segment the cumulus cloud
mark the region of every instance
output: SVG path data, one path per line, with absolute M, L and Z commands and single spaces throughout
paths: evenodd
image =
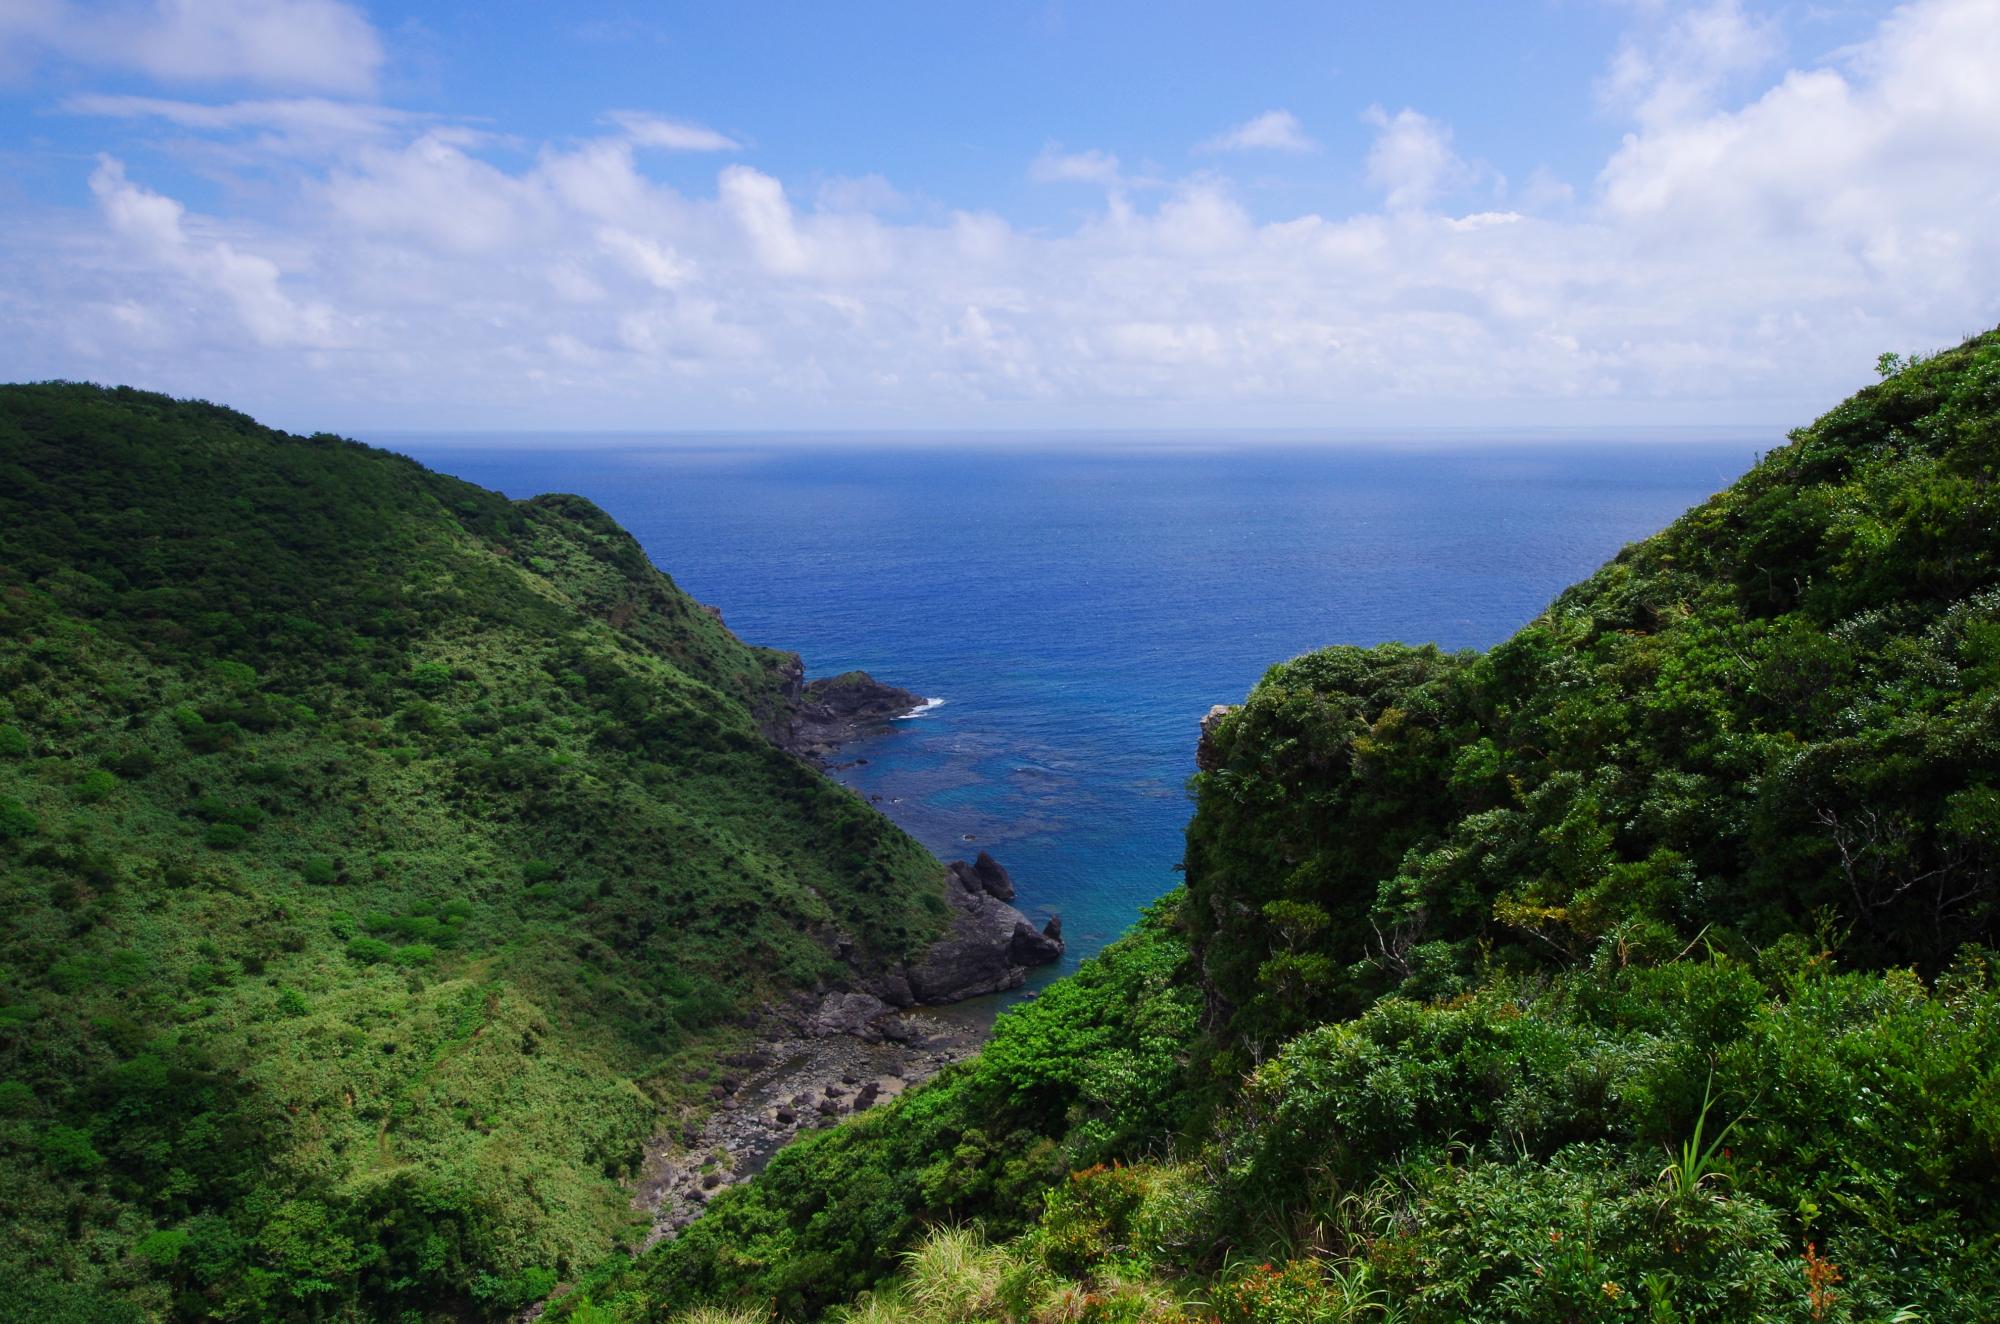
M 1393 212 L 1424 208 L 1443 195 L 1466 185 L 1473 179 L 1473 170 L 1453 151 L 1451 128 L 1408 107 L 1390 115 L 1379 106 L 1370 108 L 1362 118 L 1379 130 L 1366 159 L 1367 180 L 1383 192 L 1385 205 Z
M 199 242 L 190 238 L 183 227 L 184 209 L 179 203 L 127 181 L 121 161 L 102 157 L 88 182 L 112 233 L 152 267 L 180 277 L 201 304 L 215 302 L 230 310 L 253 342 L 263 348 L 328 347 L 336 343 L 334 314 L 322 306 L 297 302 L 282 289 L 280 267 L 262 255 L 240 251 L 226 241 Z
M 0 8 L 0 62 L 18 69 L 54 60 L 136 72 L 170 83 L 241 83 L 285 89 L 352 94 L 372 92 L 385 57 L 377 31 L 357 8 L 340 0 L 143 0 L 14 0 Z
M 443 252 L 472 256 L 497 253 L 530 236 L 529 213 L 539 201 L 535 188 L 465 150 L 446 133 L 428 132 L 407 146 L 393 149 L 369 147 L 357 152 L 351 165 L 337 169 L 316 193 L 332 210 L 356 231 L 394 236 Z
M 1782 40 L 1776 20 L 1747 15 L 1739 0 L 1714 0 L 1706 4 L 1661 14 L 1664 21 L 1625 38 L 1605 75 L 1597 83 L 1598 98 L 1609 108 L 1632 113 L 1642 125 L 1656 128 L 1714 108 L 1717 99 L 1730 84 L 1767 66 L 1781 54 Z
M 1259 150 L 1289 152 L 1307 152 L 1315 149 L 1316 145 L 1306 134 L 1295 115 L 1285 110 L 1271 110 L 1196 145 L 1196 151 L 1209 153 Z
M 334 149 L 246 201 L 228 192 L 204 214 L 112 160 L 92 176 L 94 215 L 22 214 L 0 233 L 0 350 L 19 375 L 108 377 L 239 401 L 299 426 L 704 426 L 1146 424 L 1798 420 L 1806 407 L 1839 398 L 1882 350 L 1936 346 L 2000 320 L 2000 84 L 2000 12 L 1987 0 L 1917 0 L 1830 63 L 1767 71 L 1760 86 L 1732 93 L 1742 64 L 1700 93 L 1661 98 L 1639 82 L 1622 106 L 1631 132 L 1577 190 L 1544 174 L 1502 198 L 1455 143 L 1452 126 L 1418 108 L 1375 111 L 1365 170 L 1381 201 L 1352 214 L 1264 214 L 1218 170 L 1137 192 L 1110 154 L 1046 149 L 1030 174 L 1104 189 L 1082 221 L 1048 229 L 928 203 L 890 218 L 894 183 L 796 179 L 722 160 L 710 182 L 674 188 L 648 172 L 653 155 L 622 119 L 585 141 L 506 145 L 432 120 L 365 117 Z M 74 110 L 160 119 L 199 134 L 320 113 L 307 98 L 209 106 L 101 101 Z M 1647 21 L 1653 52 L 1673 24 Z
M 1682 117 L 1626 137 L 1601 175 L 1604 206 L 1622 220 L 1668 222 L 1712 234 L 1719 225 L 1748 225 L 1765 234 L 1829 235 L 1876 252 L 1934 250 L 1953 231 L 1967 238 L 2000 218 L 2000 98 L 2000 10 L 1980 0 L 1938 0 L 1901 9 L 1888 18 L 1873 41 L 1848 53 L 1844 66 L 1795 71 L 1743 108 Z
M 811 262 L 807 245 L 796 224 L 790 204 L 779 181 L 748 166 L 727 167 L 718 179 L 719 199 L 725 211 L 735 220 L 751 250 L 765 270 L 775 275 L 801 274 Z

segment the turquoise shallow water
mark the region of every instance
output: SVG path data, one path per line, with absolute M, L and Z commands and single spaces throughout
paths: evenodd
M 1738 476 L 1768 439 L 1533 443 L 1519 440 L 1283 446 L 1169 439 L 1157 445 L 986 439 L 979 444 L 876 446 L 824 439 L 671 440 L 587 436 L 532 438 L 374 438 L 440 469 L 517 496 L 563 490 L 589 496 L 635 534 L 656 562 L 746 639 L 802 652 L 812 675 L 858 668 L 945 702 L 842 755 L 867 762 L 838 772 L 944 859 L 988 849 L 1013 871 L 1025 911 L 1064 915 L 1068 969 L 1124 930 L 1142 906 L 1175 884 L 1198 719 L 1212 704 L 1238 701 L 1270 664 L 1329 642 L 1434 641 L 1448 647 L 1489 647 L 1526 622 L 1564 586 Z

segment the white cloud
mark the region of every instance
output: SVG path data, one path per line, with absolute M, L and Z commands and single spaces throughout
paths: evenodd
M 1379 107 L 1371 107 L 1362 118 L 1379 130 L 1366 161 L 1368 182 L 1383 191 L 1385 204 L 1392 212 L 1424 208 L 1445 194 L 1468 184 L 1474 173 L 1454 152 L 1450 127 L 1407 107 L 1392 116 Z
M 1307 152 L 1315 149 L 1317 145 L 1307 136 L 1295 115 L 1285 110 L 1272 110 L 1259 115 L 1244 123 L 1197 144 L 1196 151 L 1209 153 L 1260 150 L 1288 152 Z
M 1658 126 L 1711 110 L 1720 94 L 1736 81 L 1768 66 L 1781 53 L 1782 43 L 1776 20 L 1746 15 L 1739 0 L 1714 0 L 1694 8 L 1662 12 L 1663 21 L 1643 33 L 1628 35 L 1597 87 L 1598 98 L 1609 108 L 1631 112 L 1642 125 Z
M 83 94 L 66 98 L 59 109 L 71 114 L 128 119 L 157 118 L 182 127 L 212 131 L 267 129 L 314 132 L 349 137 L 380 136 L 425 118 L 415 113 L 372 104 L 314 98 L 243 101 L 215 104 L 130 95 Z
M 1138 192 L 1110 154 L 1047 149 L 1036 176 L 1101 186 L 1080 223 L 1030 229 L 991 212 L 916 205 L 893 217 L 888 180 L 815 182 L 719 161 L 712 185 L 675 189 L 648 174 L 649 155 L 622 122 L 583 142 L 515 145 L 426 119 L 286 98 L 218 104 L 97 98 L 72 110 L 170 122 L 191 135 L 231 135 L 327 120 L 329 155 L 188 206 L 111 161 L 97 170 L 92 215 L 19 208 L 0 232 L 0 352 L 17 375 L 114 378 L 237 402 L 296 426 L 1248 425 L 1262 423 L 1797 420 L 1847 391 L 1881 350 L 1936 346 L 2000 320 L 2000 85 L 2000 11 L 1988 0 L 1919 0 L 1831 65 L 1773 72 L 1745 93 L 1728 76 L 1698 97 L 1628 99 L 1631 134 L 1576 193 L 1544 171 L 1503 197 L 1454 144 L 1450 126 L 1415 109 L 1376 112 L 1366 170 L 1382 201 L 1353 215 L 1258 214 L 1218 171 Z
M 492 254 L 523 238 L 537 197 L 534 188 L 464 150 L 446 135 L 433 130 L 402 149 L 365 148 L 354 156 L 354 165 L 336 170 L 319 192 L 335 213 L 360 231 L 412 238 L 441 250 L 467 254 Z
M 1963 280 L 1977 272 L 1958 263 L 1991 246 L 1984 241 L 2000 224 L 2000 79 L 2000 10 L 1987 0 L 1932 0 L 1895 11 L 1872 41 L 1850 52 L 1843 68 L 1796 70 L 1741 109 L 1686 114 L 1628 135 L 1599 177 L 1604 212 L 1628 224 L 1671 225 L 1704 242 L 1736 241 L 1745 228 L 1759 237 L 1782 238 L 1797 252 L 1820 251 L 1843 267 L 1863 263 L 1898 281 Z
M 135 256 L 188 282 L 197 296 L 213 295 L 232 311 L 256 345 L 266 348 L 326 347 L 335 343 L 333 314 L 322 306 L 297 303 L 282 290 L 279 266 L 264 256 L 238 250 L 228 242 L 198 242 L 189 238 L 183 227 L 184 209 L 177 202 L 128 182 L 121 162 L 105 156 L 90 177 L 90 187 L 114 236 L 128 245 Z
M 161 0 L 85 3 L 74 0 L 12 0 L 0 8 L 0 63 L 20 69 L 51 60 L 136 72 L 173 83 L 241 83 L 285 89 L 354 94 L 372 92 L 385 57 L 378 33 L 357 8 L 340 0 Z
M 1115 187 L 1122 182 L 1118 156 L 1096 149 L 1066 153 L 1057 142 L 1049 142 L 1029 166 L 1030 178 L 1039 183 L 1084 183 Z
M 643 112 L 625 110 L 610 112 L 605 118 L 620 128 L 631 142 L 639 146 L 679 152 L 716 152 L 738 150 L 742 145 L 728 136 L 698 124 L 666 118 Z
M 686 283 L 696 272 L 695 264 L 679 255 L 670 247 L 655 240 L 613 227 L 605 227 L 597 233 L 599 247 L 635 274 L 661 290 L 672 290 Z
M 791 208 L 779 180 L 746 166 L 730 166 L 722 172 L 717 183 L 722 207 L 733 217 L 762 266 L 770 273 L 785 275 L 804 272 L 810 260 L 806 244 L 795 223 Z

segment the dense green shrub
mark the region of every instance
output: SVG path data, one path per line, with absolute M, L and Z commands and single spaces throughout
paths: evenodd
M 239 848 L 249 840 L 249 830 L 243 826 L 235 823 L 222 822 L 210 824 L 203 833 L 203 844 L 214 849 L 223 850 L 234 850 Z
M 349 941 L 346 947 L 346 953 L 349 958 L 363 964 L 376 964 L 392 958 L 394 951 L 387 943 L 377 939 L 366 937 L 356 937 Z
M 78 800 L 86 804 L 97 804 L 108 798 L 117 787 L 118 781 L 114 774 L 104 769 L 96 769 L 87 773 L 78 781 L 75 794 Z
M 29 836 L 38 831 L 38 821 L 33 813 L 17 798 L 9 796 L 0 796 L 0 841 Z

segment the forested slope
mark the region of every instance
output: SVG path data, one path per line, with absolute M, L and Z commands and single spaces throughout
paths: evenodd
M 621 1178 L 682 1085 L 681 1063 L 707 1060 L 767 994 L 900 961 L 937 930 L 944 911 L 939 865 L 882 817 L 762 736 L 783 705 L 787 656 L 745 646 L 674 586 L 600 510 L 573 496 L 514 502 L 355 442 L 275 433 L 230 410 L 127 390 L 57 384 L 0 388 L 0 1194 L 0 1277 L 25 1319 L 495 1317 L 604 1257 L 631 1220 Z
M 873 1116 L 792 1148 L 763 1180 L 725 1195 L 685 1239 L 569 1299 L 574 1320 L 653 1319 L 696 1304 L 863 1321 L 1064 1320 L 1984 1320 L 2000 1315 L 2000 977 L 1992 949 L 2000 875 L 2000 333 L 1920 361 L 1884 360 L 1884 379 L 1795 434 L 1734 486 L 1616 559 L 1486 655 L 1396 645 L 1329 649 L 1281 665 L 1205 733 L 1182 890 L 1074 980 L 1003 1017 L 987 1053 Z

